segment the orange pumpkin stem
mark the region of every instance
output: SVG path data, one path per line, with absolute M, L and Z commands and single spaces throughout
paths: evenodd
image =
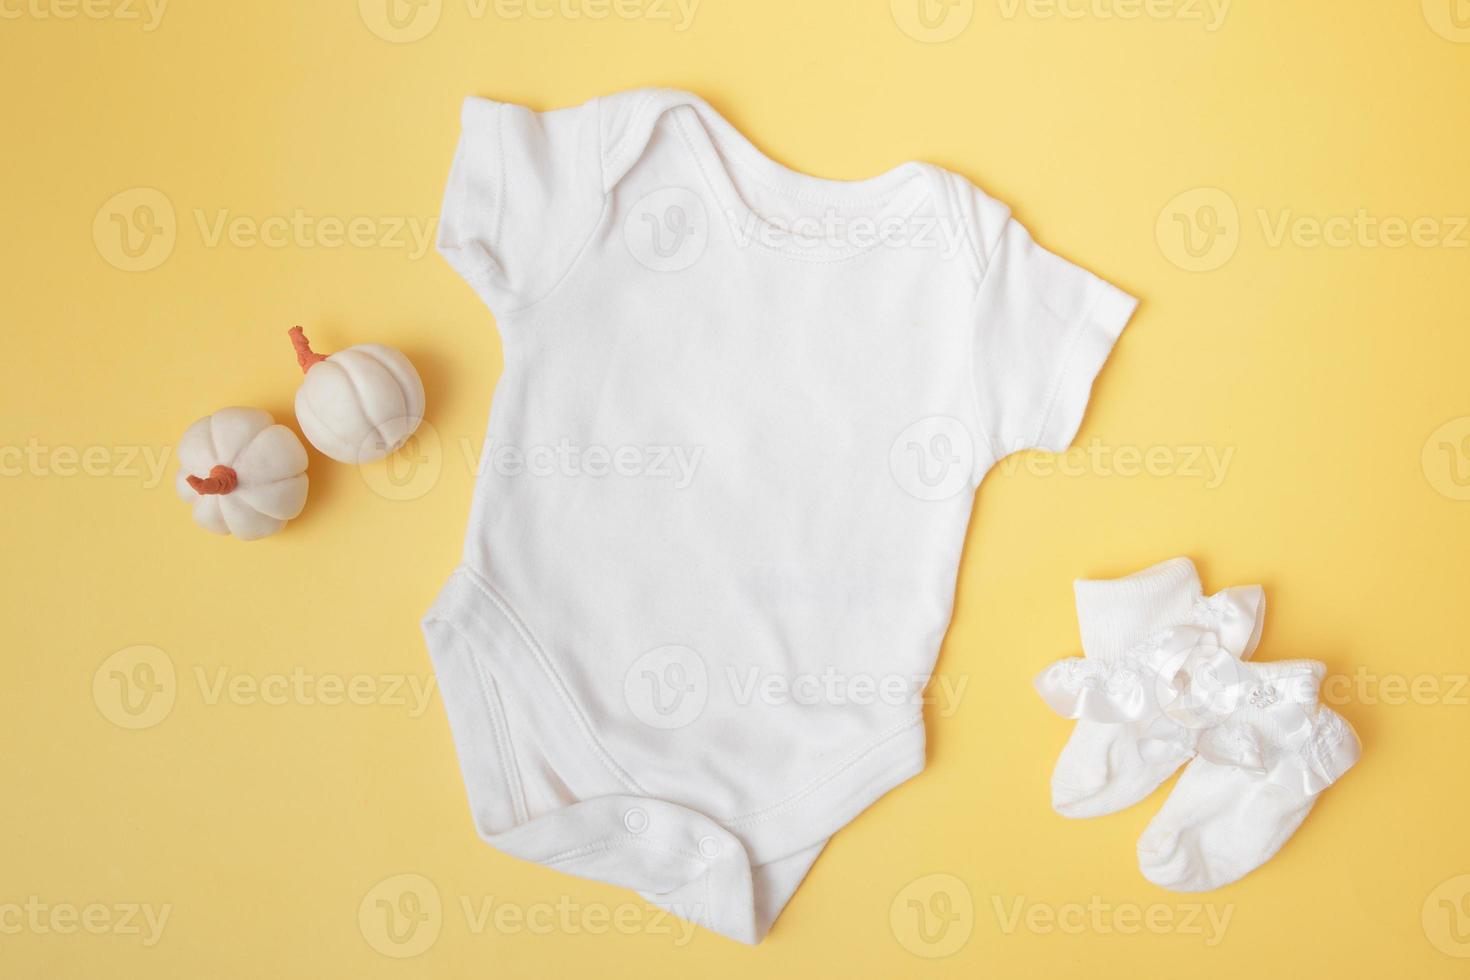
M 296 353 L 298 363 L 304 373 L 316 364 L 327 359 L 327 355 L 318 354 L 311 349 L 310 343 L 301 326 L 295 326 L 288 333 Z
M 207 479 L 191 475 L 186 477 L 186 481 L 198 494 L 205 495 L 215 494 L 222 495 L 231 493 L 236 487 L 238 483 L 238 476 L 233 468 L 219 463 L 212 468 Z

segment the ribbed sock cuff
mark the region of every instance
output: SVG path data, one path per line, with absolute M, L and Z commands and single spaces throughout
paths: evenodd
M 1117 659 L 1132 646 L 1153 633 L 1185 623 L 1191 609 L 1202 597 L 1202 589 L 1197 571 L 1189 558 L 1182 557 L 1169 560 L 1122 578 L 1102 580 L 1076 580 L 1074 586 L 1079 624 L 1084 652 L 1088 658 L 1106 661 Z

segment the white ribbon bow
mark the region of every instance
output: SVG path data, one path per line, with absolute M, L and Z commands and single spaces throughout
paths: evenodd
M 1223 647 L 1215 631 L 1185 625 L 1166 631 L 1116 662 L 1103 663 L 1082 658 L 1068 658 L 1049 665 L 1033 681 L 1041 697 L 1063 717 L 1111 723 L 1147 722 L 1163 716 L 1186 728 L 1205 728 L 1231 713 L 1242 700 L 1248 680 L 1235 657 Z
M 1289 701 L 1298 710 L 1286 718 L 1296 723 L 1272 744 L 1264 740 L 1259 730 L 1247 724 L 1227 723 L 1202 733 L 1197 746 L 1199 755 L 1217 765 L 1228 766 L 1258 775 L 1263 781 L 1299 790 L 1306 795 L 1315 795 L 1333 783 L 1357 761 L 1361 750 L 1359 740 L 1349 724 L 1332 710 L 1324 707 L 1312 712 L 1317 700 L 1314 692 L 1307 701 Z M 1300 678 L 1288 678 L 1286 686 L 1275 680 L 1271 686 L 1277 690 L 1301 688 Z
M 1196 620 L 1207 625 L 1181 625 L 1154 635 L 1113 662 L 1071 657 L 1049 665 L 1034 679 L 1034 686 L 1047 704 L 1064 717 L 1130 726 L 1142 757 L 1159 763 L 1194 752 L 1200 731 L 1219 724 L 1248 697 L 1249 680 L 1239 660 L 1250 655 L 1258 638 L 1262 596 L 1258 586 L 1227 589 L 1196 604 Z

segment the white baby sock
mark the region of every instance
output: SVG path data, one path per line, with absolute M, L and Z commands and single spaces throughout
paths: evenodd
M 1259 586 L 1241 587 L 1203 598 L 1197 571 L 1187 558 L 1176 558 L 1120 579 L 1075 582 L 1076 602 L 1084 656 L 1057 662 L 1036 677 L 1036 689 L 1056 711 L 1078 722 L 1059 758 L 1052 779 L 1053 807 L 1067 817 L 1089 817 L 1115 812 L 1143 799 L 1193 755 L 1197 730 L 1213 718 L 1212 705 L 1194 703 L 1201 695 L 1191 694 L 1186 677 L 1207 673 L 1213 660 L 1249 658 L 1259 640 L 1264 614 L 1264 595 Z
M 1146 878 L 1167 889 L 1190 892 L 1209 890 L 1237 880 L 1272 857 L 1303 821 L 1320 791 L 1339 777 L 1359 759 L 1360 744 L 1350 725 L 1332 710 L 1318 704 L 1318 690 L 1325 670 L 1320 663 L 1299 660 L 1240 665 L 1241 681 L 1228 696 L 1239 704 L 1224 722 L 1201 733 L 1197 757 L 1189 766 L 1137 844 L 1140 867 Z

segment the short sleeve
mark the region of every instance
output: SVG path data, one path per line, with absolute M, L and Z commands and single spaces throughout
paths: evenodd
M 1036 244 L 1022 225 L 1006 218 L 988 257 L 974 308 L 975 356 L 973 367 L 978 411 L 997 459 L 1014 451 L 1036 448 L 1059 453 L 1070 445 L 1080 426 L 1094 380 L 1136 306 L 1135 298 Z
M 569 269 L 600 215 L 602 204 L 597 100 L 577 107 L 538 113 L 520 106 L 471 97 L 463 105 L 460 135 L 443 201 L 436 244 L 440 252 L 492 308 L 510 310 L 533 303 L 551 291 Z

